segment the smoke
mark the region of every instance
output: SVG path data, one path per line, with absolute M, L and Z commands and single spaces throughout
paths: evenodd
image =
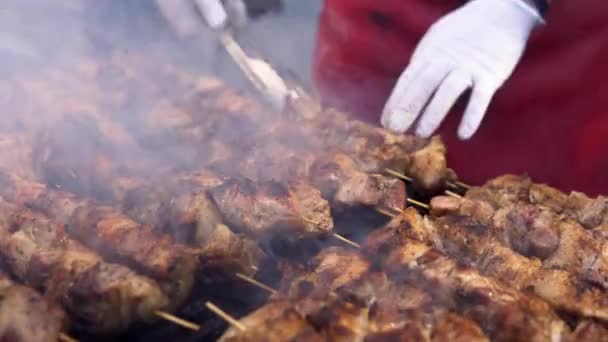
M 161 70 L 166 65 L 173 65 L 193 79 L 207 75 L 217 76 L 234 88 L 252 91 L 247 81 L 216 40 L 213 32 L 202 32 L 199 36 L 189 39 L 179 39 L 157 9 L 154 0 L 102 0 L 98 1 L 26 0 L 3 0 L 0 4 L 0 105 L 2 109 L 0 120 L 0 133 L 35 132 L 51 129 L 67 113 L 85 114 L 96 119 L 105 118 L 125 124 L 130 133 L 140 139 L 141 123 L 138 113 L 155 111 L 162 114 L 165 108 L 170 115 L 178 116 L 172 103 L 187 91 L 171 80 L 170 72 Z M 304 84 L 308 84 L 316 29 L 316 22 L 321 0 L 284 0 L 281 10 L 258 17 L 236 35 L 247 51 L 266 59 L 278 69 L 295 74 Z M 89 129 L 72 129 L 73 137 L 65 138 L 73 148 L 80 148 L 76 142 L 91 139 Z M 118 69 L 110 63 L 99 76 L 99 70 L 92 72 L 86 61 L 117 61 Z

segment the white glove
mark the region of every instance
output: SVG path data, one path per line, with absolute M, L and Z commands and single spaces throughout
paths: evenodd
M 539 24 L 543 22 L 538 12 L 522 0 L 474 0 L 459 9 L 443 17 L 430 28 L 416 48 L 409 65 L 399 79 L 384 109 L 381 120 L 382 125 L 386 128 L 402 133 L 408 130 L 420 115 L 416 134 L 427 137 L 433 134 L 456 101 L 467 89 L 472 88 L 471 97 L 458 130 L 459 139 L 468 139 L 477 131 L 494 94 L 511 75 L 522 55 L 531 32 Z
M 171 24 L 180 36 L 190 36 L 199 33 L 208 27 L 212 29 L 220 29 L 226 27 L 229 21 L 236 27 L 242 27 L 247 23 L 248 19 L 246 6 L 242 0 L 156 0 L 159 10 Z

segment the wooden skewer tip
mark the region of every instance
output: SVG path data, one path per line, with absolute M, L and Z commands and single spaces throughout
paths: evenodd
M 452 197 L 460 198 L 462 198 L 464 197 L 460 195 L 449 190 L 447 190 L 446 189 L 445 194 Z
M 380 208 L 376 208 L 375 210 L 379 213 L 385 216 L 390 217 L 392 218 L 396 216 L 396 215 L 385 210 Z
M 59 336 L 59 341 L 64 342 L 79 342 L 76 339 L 64 333 L 60 333 Z
M 356 248 L 361 248 L 361 246 L 357 243 L 346 238 L 336 233 L 334 233 L 333 236 L 337 238 L 337 239 L 342 241 Z
M 200 326 L 194 323 L 187 321 L 169 313 L 162 311 L 158 310 L 154 312 L 156 313 L 155 314 L 160 317 L 175 324 L 190 330 L 196 331 L 200 330 Z
M 247 330 L 245 326 L 237 320 L 222 310 L 214 304 L 210 302 L 206 302 L 205 305 L 208 309 L 231 325 L 232 326 L 238 329 L 243 332 Z
M 419 201 L 408 198 L 407 201 L 409 203 L 414 205 L 428 210 L 431 207 L 427 204 L 423 203 Z
M 277 294 L 278 292 L 270 287 L 250 277 L 240 273 L 236 273 L 235 275 L 240 279 L 266 291 L 273 295 Z
M 410 182 L 414 180 L 412 178 L 407 176 L 402 173 L 399 172 L 392 169 L 388 169 L 388 168 L 384 170 L 389 174 L 396 177 Z

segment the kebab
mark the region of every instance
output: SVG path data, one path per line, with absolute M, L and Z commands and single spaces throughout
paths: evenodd
M 510 340 L 526 338 L 543 341 L 559 339 L 567 333 L 567 327 L 543 301 L 520 293 L 468 270 L 458 269 L 455 263 L 443 257 L 424 261 L 424 279 L 419 278 L 418 270 L 405 272 L 409 274 L 416 273 L 415 278 L 402 278 L 403 265 L 394 259 L 400 260 L 411 252 L 419 254 L 423 245 L 411 240 L 405 251 L 397 249 L 397 257 L 391 257 L 387 263 L 391 278 L 365 267 L 365 262 L 354 254 L 333 249 L 322 252 L 313 263 L 319 267 L 311 274 L 302 273 L 299 281 L 286 280 L 285 284 L 291 284 L 287 293 L 276 295 L 268 305 L 255 312 L 241 321 L 241 328 L 231 328 L 223 335 L 225 340 L 252 340 L 264 333 L 295 336 L 308 332 L 308 326 L 303 323 L 304 318 L 326 337 L 332 340 L 343 340 L 382 338 L 393 337 L 427 339 L 433 336 L 441 340 L 451 340 L 459 335 L 464 340 L 488 340 L 482 329 L 494 340 Z M 289 324 L 282 324 L 278 314 L 271 318 L 263 317 L 279 305 L 283 313 L 289 310 L 291 317 L 297 317 L 299 331 Z M 364 271 L 340 274 L 340 268 L 354 259 L 362 260 L 352 269 Z M 472 300 L 473 296 L 485 295 L 483 303 Z M 432 286 L 423 286 L 428 282 L 443 285 L 437 289 Z M 407 261 L 407 266 L 412 268 L 412 261 Z M 465 317 L 450 311 L 462 312 Z M 488 296 L 487 291 L 494 292 Z
M 154 281 L 138 274 L 121 265 L 106 263 L 97 254 L 66 236 L 61 226 L 39 213 L 0 200 L 0 217 L 9 229 L 0 238 L 0 257 L 11 272 L 23 282 L 42 291 L 51 298 L 57 299 L 68 311 L 75 326 L 83 330 L 99 333 L 114 333 L 124 331 L 136 322 L 153 322 L 157 316 L 154 312 L 172 309 L 168 298 Z
M 490 235 L 503 245 L 525 256 L 539 258 L 545 268 L 561 269 L 578 274 L 582 278 L 597 286 L 608 288 L 608 281 L 606 277 L 608 270 L 608 260 L 603 252 L 607 247 L 603 240 L 594 238 L 591 233 L 571 220 L 563 220 L 550 210 L 537 206 L 519 203 L 509 205 L 495 211 L 487 202 L 443 196 L 434 198 L 431 202 L 432 212 L 437 215 L 451 214 L 468 216 L 478 221 L 486 226 Z
M 368 237 L 369 249 L 374 251 L 385 250 L 413 239 L 430 243 L 449 256 L 456 258 L 465 264 L 475 266 L 484 275 L 498 279 L 520 290 L 529 290 L 561 311 L 568 312 L 577 317 L 590 317 L 605 321 L 608 317 L 608 304 L 604 290 L 568 271 L 544 268 L 540 260 L 523 256 L 504 246 L 489 234 L 489 228 L 478 221 L 467 217 L 446 215 L 435 219 L 423 218 L 413 210 L 406 210 L 383 229 L 373 233 Z
M 6 274 L 0 271 L 0 340 L 5 341 L 17 341 L 40 342 L 56 341 L 65 336 L 61 333 L 66 329 L 68 322 L 66 315 L 62 308 L 54 302 L 42 296 L 31 288 L 17 284 Z
M 432 298 L 431 294 L 422 289 L 399 283 L 391 283 L 383 273 L 370 272 L 369 265 L 360 254 L 335 248 L 330 248 L 321 252 L 307 267 L 296 271 L 295 279 L 288 276 L 283 278 L 284 289 L 271 298 L 269 303 L 243 319 L 224 334 L 222 340 L 229 341 L 241 340 L 252 341 L 258 339 L 273 340 L 276 335 L 278 340 L 306 336 L 306 340 L 313 339 L 344 341 L 357 340 L 371 340 L 391 338 L 402 340 L 414 339 L 421 340 L 430 340 L 431 336 L 437 341 L 487 341 L 487 338 L 475 323 L 455 313 L 451 313 Z
M 151 228 L 137 223 L 110 207 L 100 205 L 90 200 L 77 197 L 64 191 L 52 189 L 43 184 L 27 181 L 1 171 L 0 176 L 1 194 L 6 200 L 19 205 L 24 205 L 44 213 L 61 224 L 65 224 L 65 230 L 70 237 L 93 249 L 109 261 L 125 262 L 134 269 L 157 280 L 175 306 L 179 306 L 189 294 L 193 284 L 195 271 L 197 267 L 198 251 L 176 244 L 168 237 L 155 234 Z
M 563 214 L 575 220 L 585 228 L 590 229 L 608 223 L 608 200 L 603 195 L 593 199 L 579 192 L 573 192 L 566 194 L 556 189 L 544 184 L 533 183 L 528 176 L 505 175 L 489 181 L 481 187 L 474 187 L 465 194 L 467 198 L 486 201 L 496 208 L 519 202 L 529 203 L 545 207 L 559 214 Z
M 446 168 L 445 155 L 445 148 L 439 138 L 429 140 L 406 136 L 397 135 L 361 122 L 349 120 L 310 120 L 293 124 L 289 123 L 289 118 L 282 117 L 243 98 L 222 86 L 215 80 L 205 79 L 198 83 L 177 103 L 167 103 L 158 107 L 157 111 L 143 111 L 137 122 L 137 127 L 133 127 L 136 136 L 143 136 L 140 142 L 146 146 L 153 148 L 165 148 L 173 142 L 182 147 L 189 145 L 205 143 L 215 139 L 222 141 L 234 149 L 245 146 L 264 138 L 279 141 L 298 142 L 307 141 L 306 146 L 319 150 L 329 146 L 337 146 L 365 161 L 365 171 L 378 173 L 389 167 L 408 170 L 423 190 L 435 190 L 440 187 L 450 175 Z M 333 117 L 324 113 L 318 118 Z M 145 123 L 152 125 L 147 128 Z

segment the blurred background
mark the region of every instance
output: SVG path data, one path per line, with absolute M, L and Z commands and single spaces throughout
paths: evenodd
M 93 1 L 37 0 L 1 0 L 0 8 L 0 76 L 18 72 L 24 68 L 31 71 L 38 67 L 53 65 L 67 66 L 85 57 L 99 57 L 119 51 L 127 53 L 131 49 L 192 67 L 193 72 L 210 73 L 224 78 L 230 85 L 242 87 L 244 80 L 210 33 L 190 40 L 181 40 L 175 36 L 157 10 L 153 0 L 97 0 Z M 316 21 L 322 0 L 283 0 L 282 8 L 259 17 L 237 35 L 237 40 L 251 53 L 256 52 L 279 69 L 295 73 L 303 82 L 308 83 L 316 30 Z

